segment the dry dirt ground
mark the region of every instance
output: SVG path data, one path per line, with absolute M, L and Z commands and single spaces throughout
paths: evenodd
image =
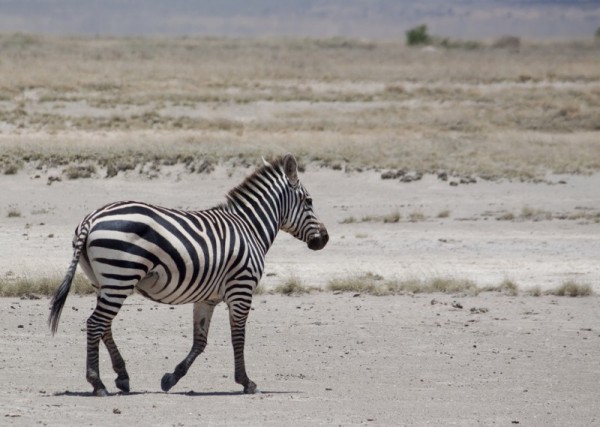
M 247 368 L 262 393 L 245 397 L 234 381 L 226 308 L 216 311 L 206 350 L 187 375 L 168 395 L 160 391 L 160 378 L 184 357 L 191 344 L 191 307 L 160 306 L 137 296 L 130 298 L 115 322 L 115 337 L 130 368 L 132 394 L 93 398 L 85 378 L 85 321 L 94 306 L 93 296 L 68 298 L 58 334 L 52 338 L 47 327 L 48 299 L 0 298 L 0 378 L 0 424 L 5 425 L 309 425 L 320 424 L 335 425 L 592 425 L 600 423 L 600 366 L 596 357 L 600 342 L 600 319 L 597 297 L 576 298 L 516 296 L 485 293 L 475 296 L 432 294 L 381 297 L 325 292 L 296 297 L 258 294 L 248 325 Z M 411 183 L 380 179 L 379 172 L 348 173 L 310 166 L 300 177 L 314 197 L 316 209 L 330 229 L 331 241 L 323 251 L 314 253 L 287 235 L 280 235 L 267 260 L 265 283 L 267 290 L 294 276 L 307 286 L 325 287 L 329 279 L 371 272 L 389 279 L 451 277 L 473 279 L 478 285 L 495 284 L 508 277 L 524 289 L 535 286 L 546 290 L 568 280 L 589 284 L 599 292 L 597 221 L 590 220 L 599 209 L 600 176 L 549 176 L 543 184 L 500 181 L 452 186 L 432 175 Z M 221 202 L 226 191 L 251 171 L 220 167 L 209 175 L 189 175 L 174 167 L 151 181 L 132 172 L 109 179 L 65 180 L 46 185 L 51 171 L 36 179 L 33 169 L 2 177 L 2 203 L 20 215 L 0 214 L 0 270 L 6 278 L 63 273 L 71 258 L 71 232 L 84 214 L 108 201 L 132 198 L 179 208 L 205 208 Z M 398 211 L 403 218 L 397 223 L 362 222 L 362 217 L 384 215 Z M 101 371 L 106 384 L 115 392 L 108 354 L 102 350 Z M 556 218 L 583 212 L 576 220 Z
M 361 425 L 595 425 L 600 422 L 599 393 L 600 370 L 597 359 L 600 334 L 597 298 L 512 297 L 484 294 L 475 298 L 437 295 L 381 297 L 323 293 L 299 297 L 269 295 L 256 297 L 248 328 L 246 357 L 249 374 L 262 390 L 258 395 L 243 395 L 233 380 L 233 366 L 226 311 L 223 306 L 214 315 L 208 346 L 184 379 L 168 395 L 160 391 L 160 378 L 180 361 L 191 346 L 191 307 L 160 306 L 138 296 L 132 297 L 114 324 L 115 336 L 129 365 L 132 393 L 96 399 L 85 381 L 85 320 L 93 305 L 93 297 L 72 297 L 68 300 L 58 335 L 50 338 L 46 325 L 47 300 L 0 299 L 2 323 L 0 417 L 1 425 Z M 115 392 L 108 354 L 102 351 L 101 368 L 106 384 Z

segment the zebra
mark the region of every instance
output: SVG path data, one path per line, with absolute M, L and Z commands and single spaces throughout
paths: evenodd
M 99 344 L 101 339 L 109 353 L 113 369 L 117 375 L 115 382 L 117 388 L 126 394 L 131 389 L 125 363 L 112 336 L 111 324 L 127 297 L 136 291 L 153 301 L 175 305 L 193 303 L 193 343 L 190 352 L 175 368 L 173 372 L 164 374 L 161 381 L 161 389 L 166 393 L 185 375 L 196 358 L 205 348 L 214 307 L 223 300 L 228 306 L 234 360 L 235 382 L 243 386 L 243 393 L 251 394 L 257 391 L 256 384 L 247 376 L 244 358 L 245 328 L 254 292 L 263 273 L 265 257 L 280 228 L 302 241 L 312 250 L 321 250 L 329 240 L 327 229 L 314 213 L 311 196 L 299 180 L 297 162 L 293 155 L 287 154 L 263 165 L 226 195 L 226 201 L 210 209 L 197 211 L 176 210 L 140 202 L 122 201 L 109 204 L 88 214 L 76 228 L 73 243 L 73 257 L 64 279 L 55 292 L 50 304 L 49 326 L 53 336 L 57 331 L 60 317 L 78 264 L 96 290 L 97 298 L 95 309 L 87 320 L 87 348 L 86 379 L 93 387 L 93 394 L 97 396 L 109 395 L 99 373 Z

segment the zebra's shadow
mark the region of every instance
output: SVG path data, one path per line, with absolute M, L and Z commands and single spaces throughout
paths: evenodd
M 228 391 L 198 392 L 194 391 L 180 392 L 145 391 L 144 391 L 136 391 L 127 393 L 119 392 L 111 393 L 106 397 L 122 397 L 144 395 L 173 395 L 195 397 L 201 397 L 236 396 L 244 396 L 243 391 Z M 66 390 L 68 391 L 54 393 L 52 396 L 57 397 L 97 397 L 91 392 L 84 392 L 72 391 Z M 267 395 L 272 394 L 301 394 L 304 392 L 296 391 L 260 391 L 255 394 Z

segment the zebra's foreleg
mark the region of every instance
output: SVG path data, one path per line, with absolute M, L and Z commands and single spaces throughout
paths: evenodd
M 229 313 L 231 332 L 231 336 L 234 354 L 235 379 L 236 383 L 243 385 L 245 394 L 253 394 L 258 391 L 255 383 L 248 378 L 245 367 L 244 353 L 245 339 L 245 328 L 250 308 L 250 302 L 233 302 L 229 304 Z
M 193 344 L 191 350 L 185 359 L 177 365 L 173 373 L 166 373 L 161 380 L 161 389 L 166 392 L 172 388 L 188 371 L 197 356 L 203 352 L 206 346 L 208 333 L 212 316 L 214 311 L 215 302 L 202 301 L 194 304 L 193 317 L 194 317 L 193 326 Z
M 113 339 L 111 327 L 109 326 L 102 337 L 102 340 L 107 348 L 112 362 L 113 370 L 117 373 L 117 377 L 114 384 L 121 390 L 126 393 L 130 392 L 129 377 L 126 369 L 126 365 Z

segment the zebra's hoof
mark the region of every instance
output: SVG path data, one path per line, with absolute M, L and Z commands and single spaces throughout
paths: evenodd
M 121 379 L 117 378 L 115 381 L 116 387 L 125 393 L 129 393 L 130 391 L 129 379 L 127 378 Z
M 255 383 L 251 381 L 249 381 L 247 385 L 244 388 L 244 394 L 254 394 L 258 392 L 258 391 L 257 387 Z
M 161 387 L 164 392 L 166 392 L 170 390 L 178 381 L 178 380 L 174 375 L 170 373 L 166 373 L 162 378 L 161 383 Z
M 100 397 L 105 397 L 109 395 L 106 389 L 104 388 L 101 388 L 94 390 L 94 395 Z

